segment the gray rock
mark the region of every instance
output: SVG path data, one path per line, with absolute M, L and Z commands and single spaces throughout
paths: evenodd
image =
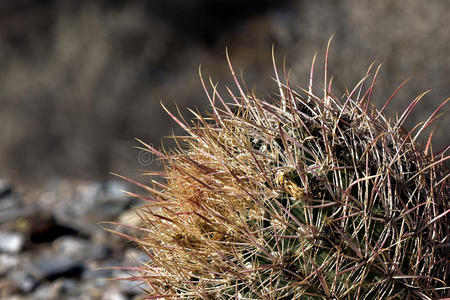
M 12 194 L 13 190 L 13 186 L 7 181 L 3 179 L 0 179 L 0 201 L 6 198 Z
M 123 184 L 112 181 L 111 182 L 87 184 L 78 184 L 71 193 L 71 197 L 66 199 L 56 204 L 54 211 L 56 219 L 62 224 L 73 227 L 85 234 L 89 235 L 96 231 L 101 230 L 97 223 L 110 220 L 117 218 L 124 209 L 130 205 L 132 199 L 124 195 L 121 190 L 127 188 Z
M 119 267 L 123 265 L 117 260 L 107 260 L 105 261 L 89 267 L 87 269 L 83 274 L 83 280 L 86 281 L 95 282 L 96 286 L 103 287 L 108 283 L 106 279 L 113 278 L 113 269 L 108 269 L 111 267 Z
M 108 247 L 104 245 L 94 244 L 91 241 L 75 237 L 69 236 L 64 236 L 59 238 L 53 242 L 53 248 L 56 253 L 60 256 L 69 258 L 73 260 L 78 260 L 80 261 L 89 259 L 92 260 L 97 260 L 104 259 L 108 254 Z
M 52 300 L 67 299 L 71 299 L 71 296 L 75 295 L 80 297 L 79 299 L 83 299 L 80 296 L 81 292 L 79 283 L 75 280 L 69 279 L 59 279 L 49 283 L 45 283 L 38 287 L 32 296 L 32 300 Z M 91 299 L 90 297 L 86 299 Z
M 19 257 L 7 254 L 0 254 L 0 276 L 6 273 L 10 270 L 17 266 L 19 262 Z
M 18 205 L 12 204 L 10 207 L 0 210 L 0 223 L 7 222 L 5 221 L 13 220 L 17 219 L 21 217 L 27 217 L 33 211 L 29 208 Z
M 65 276 L 66 277 L 80 277 L 84 269 L 84 265 L 81 260 L 73 257 L 66 257 L 49 251 L 45 253 L 40 255 L 31 262 L 32 269 L 34 274 L 38 274 L 39 278 L 53 280 L 59 277 Z
M 37 285 L 38 284 L 38 280 L 36 277 L 29 273 L 25 271 L 21 270 L 19 270 L 12 272 L 12 273 L 9 277 L 20 291 L 24 293 L 28 293 L 32 291 Z
M 22 235 L 18 233 L 13 233 L 0 231 L 0 251 L 4 252 L 13 253 L 18 253 L 21 249 L 23 245 L 24 241 L 24 239 Z
M 20 217 L 26 217 L 32 212 L 32 208 L 28 206 L 24 206 L 21 199 L 20 195 L 13 190 L 11 186 L 4 181 L 0 180 L 0 223 L 2 223 L 10 220 L 14 220 Z
M 62 280 L 62 289 L 64 294 L 71 295 L 77 295 L 78 290 L 79 292 L 79 287 L 78 283 L 74 280 L 70 279 L 66 279 Z

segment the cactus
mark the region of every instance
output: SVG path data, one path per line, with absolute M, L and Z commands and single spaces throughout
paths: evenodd
M 424 122 L 407 131 L 401 126 L 424 94 L 413 100 L 402 115 L 395 120 L 388 119 L 383 112 L 398 89 L 380 110 L 370 103 L 378 68 L 372 77 L 370 72 L 350 91 L 339 97 L 335 95 L 325 67 L 325 78 L 322 90 L 317 93 L 313 90 L 314 58 L 308 88 L 294 91 L 288 80 L 281 82 L 274 62 L 275 80 L 280 92 L 276 99 L 262 100 L 247 92 L 236 76 L 228 58 L 229 65 L 239 93 L 235 94 L 229 89 L 229 103 L 220 95 L 212 82 L 210 88 L 201 80 L 211 105 L 211 111 L 205 115 L 192 111 L 195 119 L 189 123 L 167 111 L 188 135 L 175 138 L 178 148 L 161 152 L 143 142 L 143 147 L 163 161 L 164 171 L 150 174 L 162 176 L 163 180 L 146 186 L 128 178 L 151 194 L 134 195 L 146 201 L 146 205 L 137 211 L 144 224 L 134 236 L 120 234 L 136 242 L 149 255 L 149 261 L 137 269 L 141 275 L 131 279 L 145 283 L 149 299 L 164 298 L 197 299 L 434 299 L 449 296 L 450 234 L 448 171 L 445 150 L 434 154 L 431 144 L 431 135 L 423 147 L 417 139 L 434 121 L 447 100 Z

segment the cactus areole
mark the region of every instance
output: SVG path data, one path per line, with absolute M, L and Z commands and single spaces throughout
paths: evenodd
M 281 80 L 274 62 L 275 80 L 279 90 L 272 100 L 262 100 L 249 93 L 229 65 L 237 87 L 235 93 L 230 88 L 226 97 L 218 93 L 215 84 L 208 85 L 201 79 L 211 106 L 210 112 L 204 115 L 194 112 L 195 119 L 189 123 L 167 112 L 188 134 L 175 138 L 179 148 L 162 152 L 144 143 L 143 148 L 158 156 L 164 166 L 164 172 L 152 172 L 164 178 L 150 185 L 144 185 L 127 178 L 145 190 L 140 196 L 147 204 L 136 212 L 144 224 L 138 228 L 135 235 L 120 234 L 137 243 L 149 255 L 149 261 L 134 270 L 140 273 L 131 280 L 141 281 L 149 299 L 439 299 L 449 296 L 450 243 L 449 192 L 446 148 L 436 153 L 431 146 L 431 134 L 424 146 L 417 142 L 418 137 L 432 124 L 448 99 L 427 119 L 407 132 L 402 125 L 423 94 L 413 100 L 399 118 L 390 121 L 383 113 L 397 91 L 378 109 L 372 105 L 371 98 L 378 69 L 371 76 L 370 69 L 356 87 L 339 97 L 334 92 L 326 70 L 327 60 L 325 56 L 325 80 L 318 88 L 313 86 L 314 58 L 308 87 L 294 90 L 288 80 Z

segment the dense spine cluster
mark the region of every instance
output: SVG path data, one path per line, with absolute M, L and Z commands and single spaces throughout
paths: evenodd
M 434 299 L 449 296 L 450 250 L 450 208 L 446 148 L 437 154 L 433 152 L 430 140 L 423 146 L 417 142 L 418 136 L 435 120 L 446 101 L 427 120 L 406 132 L 401 126 L 423 94 L 417 97 L 397 120 L 387 120 L 383 113 L 392 96 L 380 110 L 372 106 L 371 97 L 377 73 L 365 76 L 354 89 L 339 97 L 334 94 L 331 81 L 326 78 L 320 94 L 313 91 L 313 61 L 309 87 L 295 92 L 288 81 L 282 83 L 275 67 L 275 80 L 279 88 L 277 99 L 262 100 L 245 91 L 229 64 L 239 92 L 236 96 L 229 88 L 229 103 L 218 93 L 214 84 L 208 89 L 202 79 L 212 110 L 207 116 L 194 112 L 195 120 L 189 123 L 170 114 L 188 135 L 176 138 L 178 149 L 161 152 L 146 144 L 145 148 L 164 162 L 164 172 L 152 172 L 164 179 L 150 186 L 142 185 L 151 195 L 139 195 L 148 204 L 137 212 L 143 222 L 136 237 L 127 236 L 149 254 L 150 260 L 139 269 L 141 276 L 133 279 L 146 282 L 149 298 L 212 299 Z

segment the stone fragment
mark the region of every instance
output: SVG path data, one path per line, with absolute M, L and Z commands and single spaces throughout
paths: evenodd
M 24 239 L 22 235 L 18 233 L 16 233 L 0 231 L 0 251 L 3 252 L 14 253 L 18 253 L 21 249 L 23 245 L 24 241 Z

